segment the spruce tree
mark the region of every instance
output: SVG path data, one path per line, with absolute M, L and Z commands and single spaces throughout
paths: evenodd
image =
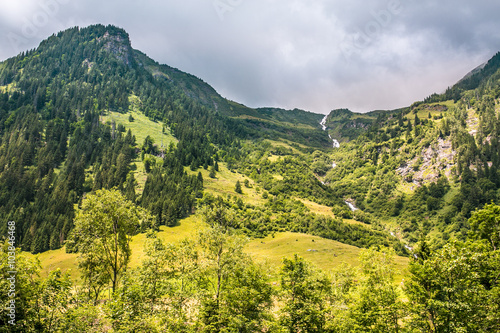
M 213 166 L 210 167 L 209 177 L 212 178 L 216 178 L 216 176 L 215 167 Z
M 241 194 L 242 194 L 241 182 L 240 184 L 239 179 L 236 183 L 235 188 L 235 192 Z

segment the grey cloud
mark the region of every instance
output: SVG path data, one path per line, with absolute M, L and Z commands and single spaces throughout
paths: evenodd
M 337 0 L 333 1 L 319 0 L 313 2 L 304 0 L 215 0 L 155 1 L 39 0 L 19 0 L 19 5 L 2 5 L 0 29 L 0 58 L 5 59 L 23 50 L 35 47 L 42 39 L 57 31 L 73 25 L 83 26 L 94 23 L 113 24 L 123 27 L 129 32 L 134 47 L 143 51 L 156 60 L 196 75 L 215 87 L 223 96 L 251 106 L 298 107 L 317 112 L 325 113 L 334 108 L 348 107 L 356 111 L 394 108 L 407 105 L 432 93 L 442 91 L 478 64 L 486 60 L 500 49 L 500 22 L 496 17 L 500 10 L 500 3 L 486 0 L 474 1 L 387 0 L 363 1 Z M 27 38 L 23 34 L 24 22 L 43 12 L 43 4 L 58 2 L 60 6 Z M 17 46 L 11 42 L 12 32 L 23 38 Z M 396 14 L 390 11 L 397 4 Z

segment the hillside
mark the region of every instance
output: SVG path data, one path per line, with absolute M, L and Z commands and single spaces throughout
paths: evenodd
M 21 221 L 17 230 L 19 242 L 26 251 L 38 252 L 61 247 L 72 227 L 75 208 L 85 193 L 102 188 L 118 187 L 134 202 L 152 211 L 160 225 L 174 225 L 208 200 L 203 193 L 227 196 L 234 185 L 227 183 L 220 187 L 211 185 L 211 179 L 217 179 L 218 166 L 244 175 L 252 184 L 253 198 L 242 202 L 262 218 L 257 222 L 240 208 L 240 216 L 249 235 L 263 237 L 273 231 L 304 231 L 357 245 L 403 241 L 410 246 L 416 242 L 420 231 L 430 232 L 437 247 L 451 236 L 462 238 L 467 234 L 466 220 L 474 209 L 498 198 L 498 93 L 497 56 L 472 72 L 443 95 L 434 95 L 407 108 L 361 114 L 345 109 L 333 110 L 327 117 L 307 111 L 270 108 L 252 109 L 225 99 L 204 81 L 167 65 L 159 64 L 131 46 L 127 32 L 115 27 L 98 25 L 82 29 L 76 28 L 61 32 L 42 42 L 38 48 L 2 62 L 0 66 L 2 134 L 0 210 L 8 219 Z M 359 231 L 370 237 L 339 236 L 338 230 L 354 226 L 343 226 L 342 219 L 360 221 Z M 339 224 L 332 230 L 319 229 L 306 220 L 318 221 L 324 218 L 337 220 Z M 314 204 L 330 208 L 328 215 L 314 213 Z M 298 211 L 307 211 L 307 219 L 296 221 Z M 459 92 L 461 98 L 449 100 L 450 91 Z M 237 197 L 225 197 L 229 206 Z M 340 143 L 340 148 L 332 148 L 332 140 Z M 393 245 L 403 254 L 402 245 Z
M 497 74 L 484 78 L 481 88 L 462 92 L 459 101 L 446 100 L 446 94 L 434 96 L 423 102 L 416 102 L 410 107 L 401 110 L 363 114 L 356 114 L 347 110 L 333 111 L 327 118 L 326 129 L 333 137 L 342 142 L 340 149 L 334 150 L 330 156 L 336 165 L 323 178 L 339 196 L 352 199 L 356 207 L 384 222 L 394 235 L 405 239 L 411 244 L 417 242 L 421 234 L 429 234 L 435 247 L 441 246 L 450 238 L 466 239 L 469 229 L 467 221 L 473 211 L 490 202 L 499 202 L 498 156 L 499 150 L 499 82 Z M 434 103 L 428 100 L 443 100 Z M 348 134 L 341 134 L 347 130 Z
M 244 250 L 258 262 L 267 263 L 275 275 L 281 264 L 283 258 L 292 258 L 294 254 L 300 255 L 321 269 L 327 272 L 344 263 L 349 263 L 357 267 L 360 263 L 358 259 L 360 252 L 360 248 L 315 236 L 286 232 L 288 233 L 280 233 L 261 239 L 254 239 L 249 241 Z M 46 277 L 52 271 L 58 268 L 65 272 L 69 272 L 74 280 L 78 283 L 82 283 L 77 261 L 78 253 L 65 253 L 65 248 L 48 251 L 37 255 L 43 265 L 42 276 Z M 175 244 L 187 238 L 193 238 L 197 232 L 205 227 L 198 217 L 194 216 L 183 220 L 174 228 L 161 227 L 157 237 L 167 244 Z M 146 240 L 145 234 L 140 234 L 133 237 L 131 244 L 132 254 L 131 269 L 138 268 L 145 257 L 144 249 Z M 397 257 L 397 265 L 396 270 L 400 273 L 395 280 L 399 283 L 405 277 L 408 258 L 404 257 Z
M 7 326 L 14 299 L 18 332 L 52 331 L 107 332 L 411 332 L 426 326 L 429 332 L 445 331 L 488 332 L 500 323 L 498 302 L 498 222 L 500 194 L 500 75 L 498 54 L 441 95 L 435 94 L 406 108 L 360 114 L 343 108 L 324 115 L 297 109 L 250 108 L 220 96 L 209 84 L 192 75 L 157 62 L 132 47 L 127 32 L 114 26 L 95 25 L 58 32 L 35 48 L 0 63 L 0 213 L 7 222 L 0 224 L 0 234 L 4 235 L 0 271 L 3 283 L 1 322 Z M 13 266 L 17 288 L 12 289 Z
M 74 28 L 57 34 L 42 42 L 38 48 L 1 63 L 0 79 L 2 95 L 1 132 L 2 136 L 0 210 L 8 219 L 18 221 L 17 238 L 23 249 L 34 253 L 62 247 L 71 229 L 75 211 L 85 193 L 102 188 L 118 187 L 135 203 L 150 210 L 156 217 L 156 223 L 171 226 L 192 213 L 199 201 L 204 205 L 203 179 L 218 178 L 216 174 L 210 176 L 208 170 L 224 168 L 244 174 L 256 184 L 257 195 L 267 197 L 256 201 L 251 209 L 262 217 L 257 224 L 248 220 L 246 230 L 250 235 L 262 237 L 273 231 L 293 231 L 319 233 L 309 222 L 295 222 L 297 211 L 281 211 L 297 205 L 310 214 L 308 219 L 330 224 L 320 235 L 358 245 L 391 242 L 388 235 L 379 230 L 344 224 L 334 214 L 324 217 L 313 215 L 296 197 L 332 207 L 334 201 L 343 206 L 343 199 L 335 197 L 329 188 L 321 184 L 316 172 L 326 172 L 322 163 L 331 141 L 320 125 L 322 115 L 300 110 L 251 109 L 223 98 L 212 88 L 200 79 L 165 65 L 161 65 L 131 47 L 128 34 L 120 28 L 98 25 L 85 28 Z M 371 236 L 361 237 L 337 233 L 345 227 Z M 214 195 L 227 195 L 230 184 L 206 192 Z M 241 214 L 244 222 L 251 217 Z M 197 175 L 200 168 L 206 171 Z M 328 219 L 336 219 L 332 225 Z M 233 199 L 226 198 L 228 205 Z

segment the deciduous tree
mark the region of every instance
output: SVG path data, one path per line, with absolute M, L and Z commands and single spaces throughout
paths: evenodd
M 129 262 L 131 253 L 130 244 L 131 236 L 135 234 L 139 228 L 140 224 L 150 219 L 150 215 L 142 208 L 136 206 L 128 200 L 117 190 L 99 190 L 94 194 L 88 194 L 82 203 L 82 207 L 78 211 L 74 222 L 75 226 L 72 232 L 72 239 L 80 253 L 79 264 L 87 284 L 92 284 L 97 277 L 100 284 L 109 279 L 112 284 L 113 293 L 115 291 L 121 274 L 126 268 Z

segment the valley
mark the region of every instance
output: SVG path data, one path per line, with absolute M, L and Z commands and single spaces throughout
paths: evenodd
M 358 260 L 360 249 L 356 247 L 310 235 L 285 232 L 274 234 L 261 239 L 250 239 L 244 250 L 257 261 L 268 265 L 275 280 L 283 258 L 292 258 L 294 254 L 298 254 L 323 271 L 328 272 L 343 263 L 349 263 L 355 267 L 360 266 Z M 77 261 L 78 254 L 68 253 L 63 249 L 52 250 L 36 255 L 42 264 L 41 277 L 47 277 L 50 272 L 59 268 L 63 272 L 68 272 L 73 280 L 78 284 L 82 283 Z M 161 227 L 157 237 L 167 244 L 174 244 L 184 239 L 193 237 L 197 231 L 205 227 L 202 221 L 196 215 L 180 221 L 178 225 L 171 228 Z M 145 234 L 140 234 L 133 237 L 131 243 L 132 258 L 129 268 L 134 269 L 139 267 L 141 262 L 145 258 L 144 247 L 146 239 Z M 399 272 L 395 278 L 397 284 L 406 276 L 408 258 L 402 257 L 396 257 L 396 270 Z
M 400 109 L 357 113 L 347 109 L 333 110 L 326 115 L 298 109 L 252 108 L 225 98 L 203 80 L 152 59 L 132 46 L 128 33 L 119 27 L 99 25 L 76 27 L 52 35 L 35 48 L 0 63 L 0 214 L 6 222 L 0 224 L 0 235 L 13 235 L 17 248 L 5 236 L 2 248 L 1 284 L 8 285 L 9 258 L 17 257 L 16 295 L 0 294 L 3 305 L 16 301 L 19 324 L 15 332 L 358 332 L 491 332 L 500 326 L 499 306 L 500 126 L 500 53 L 441 94 L 435 94 Z M 8 313 L 2 310 L 0 320 L 7 324 Z M 15 220 L 15 231 L 7 223 Z

